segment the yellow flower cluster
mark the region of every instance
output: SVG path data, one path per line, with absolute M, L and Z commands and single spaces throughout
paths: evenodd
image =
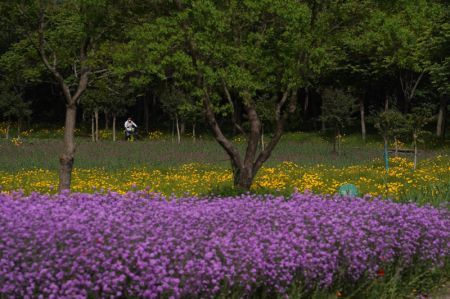
M 15 146 L 19 146 L 23 144 L 22 140 L 18 137 L 14 138 L 12 138 L 11 141 Z
M 238 135 L 236 136 L 231 140 L 235 143 L 241 143 L 245 142 L 245 137 Z
M 29 130 L 25 130 L 20 132 L 20 136 L 25 137 L 29 137 L 33 134 L 34 130 L 35 129 L 27 129 Z
M 157 131 L 152 131 L 148 133 L 148 138 L 151 140 L 158 140 L 162 139 L 164 134 L 163 133 L 163 132 L 156 130 Z
M 47 129 L 43 129 L 39 132 L 45 133 L 43 134 L 48 134 L 53 132 L 58 135 L 63 135 L 64 133 L 65 128 L 64 126 L 62 127 L 51 131 Z M 75 128 L 74 131 L 75 134 L 79 134 L 81 132 L 80 128 Z
M 100 139 L 105 139 L 103 140 L 112 139 L 112 135 L 113 135 L 112 131 L 106 130 L 99 130 L 99 135 Z
M 72 176 L 72 181 L 71 190 L 74 192 L 92 192 L 109 190 L 124 193 L 131 190 L 141 190 L 145 189 L 150 191 L 161 192 L 167 195 L 174 193 L 180 195 L 187 194 L 198 195 L 206 192 L 214 185 L 232 181 L 232 175 L 230 171 L 223 171 L 220 169 L 197 164 L 186 164 L 176 168 L 169 169 L 165 171 L 142 168 L 135 168 L 112 172 L 97 168 L 93 169 L 74 169 Z M 58 173 L 54 171 L 39 169 L 32 170 L 25 170 L 14 173 L 0 172 L 0 184 L 4 191 L 15 190 L 23 190 L 26 192 L 36 191 L 46 193 L 55 193 L 58 185 Z
M 390 168 L 387 174 L 381 160 L 376 160 L 367 165 L 357 165 L 340 168 L 326 165 L 303 166 L 290 162 L 284 162 L 275 167 L 263 167 L 258 174 L 253 185 L 253 192 L 283 192 L 288 193 L 296 189 L 301 192 L 309 190 L 315 193 L 335 193 L 339 186 L 349 183 L 354 184 L 362 194 L 380 195 L 395 198 L 426 186 L 435 185 L 444 185 L 450 183 L 450 156 L 439 156 L 433 159 L 422 161 L 414 172 L 412 162 L 404 158 L 390 158 Z M 222 187 L 232 186 L 232 171 L 211 165 L 201 164 L 186 164 L 179 167 L 164 170 L 141 168 L 136 168 L 117 171 L 107 171 L 103 169 L 74 169 L 72 176 L 72 192 L 91 192 L 111 190 L 122 193 L 132 190 L 146 190 L 158 192 L 168 195 L 172 194 L 181 195 L 187 194 L 196 195 L 207 194 Z M 17 190 L 21 189 L 27 192 L 37 191 L 42 192 L 56 192 L 58 181 L 57 171 L 34 169 L 21 171 L 14 173 L 0 172 L 0 185 L 4 191 Z
M 306 167 L 300 166 L 290 162 L 285 162 L 274 168 L 263 168 L 256 181 L 256 185 L 269 189 L 278 189 L 282 191 L 287 188 L 296 188 L 300 191 L 310 190 L 316 193 L 335 193 L 339 186 L 349 183 L 355 184 L 362 194 L 381 195 L 387 197 L 395 198 L 426 186 L 441 185 L 450 184 L 450 161 L 449 157 L 438 156 L 437 158 L 423 161 L 415 171 L 413 171 L 413 162 L 405 158 L 397 157 L 390 159 L 390 167 L 387 174 L 381 160 L 376 160 L 372 163 L 367 165 L 356 165 L 340 168 L 332 166 L 318 165 Z

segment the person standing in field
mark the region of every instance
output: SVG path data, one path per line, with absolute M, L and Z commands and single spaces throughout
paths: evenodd
M 133 122 L 131 117 L 129 117 L 127 121 L 126 121 L 124 125 L 125 127 L 125 138 L 126 140 L 130 140 L 135 131 L 135 128 L 139 127 Z

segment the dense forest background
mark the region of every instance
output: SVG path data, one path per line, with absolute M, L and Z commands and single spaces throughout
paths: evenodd
M 292 130 L 319 131 L 329 136 L 333 143 L 333 151 L 338 154 L 343 133 L 360 131 L 363 141 L 373 129 L 383 138 L 386 158 L 390 141 L 411 141 L 417 161 L 417 145 L 426 135 L 445 142 L 450 90 L 450 12 L 447 1 L 427 0 L 386 1 L 378 0 L 262 0 L 230 1 L 58 0 L 18 0 L 0 2 L 0 118 L 2 130 L 8 139 L 12 126 L 16 127 L 17 137 L 26 126 L 64 127 L 64 150 L 60 157 L 60 190 L 70 188 L 75 152 L 75 131 L 81 128 L 97 142 L 100 128 L 112 129 L 115 141 L 117 128 L 122 128 L 123 120 L 131 115 L 145 134 L 154 129 L 177 132 L 178 138 L 188 129 L 194 136 L 207 128 L 230 158 L 235 186 L 248 191 L 256 174 L 275 148 L 284 132 Z M 238 134 L 246 138 L 246 148 L 243 153 L 229 137 Z
M 78 100 L 77 120 L 80 127 L 90 127 L 92 115 L 99 118 L 100 126 L 110 128 L 113 117 L 122 120 L 131 115 L 143 130 L 170 130 L 177 121 L 181 131 L 190 130 L 194 124 L 199 131 L 206 127 L 195 68 L 202 68 L 201 73 L 207 74 L 216 112 L 221 116 L 219 121 L 236 134 L 247 118 L 242 100 L 247 92 L 257 103 L 260 117 L 266 124 L 263 129 L 274 131 L 274 114 L 268 109 L 273 97 L 283 93 L 283 84 L 295 86 L 297 106 L 286 125 L 287 130 L 321 130 L 334 125 L 326 113 L 336 116 L 347 131 L 371 131 L 373 127 L 370 117 L 385 109 L 394 108 L 406 115 L 416 107 L 427 107 L 435 117 L 427 128 L 438 136 L 445 136 L 450 88 L 450 41 L 449 9 L 447 1 L 322 1 L 318 0 L 298 1 L 24 1 L 4 1 L 0 3 L 0 120 L 6 123 L 22 122 L 22 127 L 38 124 L 61 126 L 65 118 L 66 98 L 60 82 L 49 67 L 56 69 L 70 91 L 75 93 L 80 84 L 87 86 Z M 338 104 L 336 108 L 327 106 L 327 100 Z M 82 83 L 83 67 L 89 75 Z M 345 109 L 344 115 L 335 109 Z M 41 61 L 44 56 L 49 66 Z

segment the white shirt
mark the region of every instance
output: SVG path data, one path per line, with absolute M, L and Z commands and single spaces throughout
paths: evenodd
M 137 128 L 137 126 L 133 121 L 129 120 L 127 120 L 124 125 L 126 130 L 128 131 L 132 131 L 133 130 L 133 126 Z

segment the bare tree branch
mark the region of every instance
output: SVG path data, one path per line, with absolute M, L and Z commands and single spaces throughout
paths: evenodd
M 64 79 L 57 69 L 56 66 L 52 66 L 49 61 L 45 52 L 46 47 L 45 34 L 44 36 L 45 26 L 45 13 L 43 8 L 41 5 L 39 14 L 38 41 L 37 49 L 42 61 L 46 67 L 53 75 L 61 86 L 63 93 L 69 104 L 72 98 L 69 87 L 67 85 L 64 81 Z M 52 50 L 52 54 L 54 55 L 54 64 L 56 64 L 56 55 Z
M 212 105 L 211 103 L 209 94 L 206 88 L 204 88 L 203 105 L 204 103 L 205 113 L 208 121 L 212 129 L 216 139 L 228 154 L 232 160 L 233 165 L 238 168 L 242 168 L 243 164 L 242 165 L 242 160 L 239 152 L 237 148 L 225 137 L 220 128 L 215 117 L 215 115 L 212 109 Z
M 267 145 L 265 149 L 261 151 L 254 163 L 254 173 L 256 173 L 267 159 L 269 158 L 273 150 L 279 141 L 284 131 L 284 127 L 286 122 L 289 115 L 294 112 L 296 108 L 297 96 L 297 91 L 293 90 L 291 94 L 288 107 L 284 111 L 277 120 L 274 134 L 270 141 Z M 287 97 L 291 90 L 287 89 L 279 103 L 285 102 Z
M 410 80 L 406 79 L 406 81 L 403 80 L 403 76 L 400 74 L 399 78 L 400 80 L 401 87 L 404 94 L 407 99 L 410 100 L 414 97 L 415 93 L 416 90 L 422 78 L 425 73 L 424 69 L 419 75 L 417 79 L 413 81 L 413 75 L 411 75 L 411 79 Z
M 421 72 L 414 85 L 411 91 L 410 95 L 410 99 L 412 99 L 414 96 L 416 90 L 425 72 L 425 70 Z
M 245 106 L 248 118 L 250 124 L 250 128 L 249 133 L 247 139 L 247 145 L 246 152 L 244 160 L 244 165 L 247 169 L 251 170 L 253 175 L 257 173 L 253 170 L 253 163 L 255 162 L 255 158 L 257 153 L 258 145 L 260 139 L 261 133 L 261 123 L 259 118 L 254 104 L 250 103 Z
M 81 66 L 80 73 L 80 77 L 77 90 L 76 90 L 74 95 L 73 98 L 73 102 L 79 102 L 79 99 L 86 89 L 88 85 L 88 79 L 90 71 L 89 67 L 86 65 L 87 61 L 87 54 L 90 43 L 90 39 L 88 38 L 84 40 L 80 49 L 80 62 Z
M 77 67 L 76 63 L 77 64 L 75 60 L 74 61 L 73 66 L 73 70 L 75 78 L 78 78 L 78 74 Z
M 277 122 L 280 118 L 281 111 L 287 99 L 289 93 L 289 89 L 285 89 L 287 90 L 284 92 L 282 97 L 278 104 L 277 104 L 275 116 L 276 116 L 276 118 Z
M 233 124 L 238 130 L 241 134 L 246 135 L 247 135 L 243 128 L 237 123 L 236 117 L 236 113 L 235 106 L 232 99 L 231 95 L 228 89 L 224 80 L 222 78 L 222 83 L 226 97 L 228 101 L 232 108 L 232 112 L 231 119 Z

